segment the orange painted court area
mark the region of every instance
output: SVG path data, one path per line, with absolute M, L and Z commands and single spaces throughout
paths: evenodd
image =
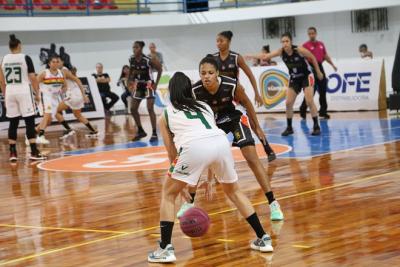
M 75 172 L 101 172 L 136 171 L 168 169 L 169 168 L 169 164 L 166 150 L 162 147 L 143 147 L 141 148 L 134 148 L 119 150 L 98 152 L 80 155 L 69 156 L 47 161 L 40 164 L 38 168 L 45 170 L 52 171 Z M 277 155 L 288 152 L 292 149 L 285 145 L 275 144 L 270 144 Z M 239 148 L 232 148 L 235 161 L 244 161 L 244 159 Z M 256 145 L 257 152 L 261 159 L 266 157 L 262 144 Z

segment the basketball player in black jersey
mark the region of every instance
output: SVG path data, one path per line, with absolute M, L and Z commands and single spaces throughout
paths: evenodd
M 256 80 L 251 70 L 246 63 L 243 57 L 239 54 L 230 50 L 230 46 L 233 35 L 232 31 L 223 31 L 217 35 L 217 45 L 219 52 L 212 54 L 218 64 L 219 71 L 219 75 L 228 77 L 233 78 L 239 80 L 239 69 L 242 69 L 248 78 L 252 85 L 254 91 L 255 97 L 255 103 L 259 106 L 263 105 L 263 101 L 258 89 Z M 262 142 L 266 153 L 268 156 L 268 161 L 270 162 L 276 159 L 276 155 L 269 144 L 265 137 L 265 142 Z
M 239 147 L 243 155 L 263 190 L 269 203 L 271 212 L 271 220 L 283 220 L 283 214 L 280 208 L 279 203 L 275 200 L 267 174 L 257 154 L 255 147 L 255 142 L 252 136 L 250 128 L 251 127 L 260 140 L 265 144 L 265 134 L 259 125 L 253 105 L 245 93 L 244 89 L 236 79 L 223 76 L 219 76 L 218 64 L 213 57 L 207 56 L 199 64 L 201 80 L 194 84 L 192 89 L 195 99 L 205 102 L 211 107 L 215 114 L 217 126 L 227 133 L 233 133 L 233 146 Z M 246 110 L 248 117 L 240 111 L 236 109 L 233 103 L 234 100 L 242 105 Z M 192 199 L 196 191 L 191 190 Z
M 306 49 L 300 46 L 296 46 L 292 44 L 292 37 L 290 33 L 284 33 L 281 37 L 282 48 L 272 52 L 246 56 L 246 59 L 257 59 L 268 60 L 276 57 L 281 56 L 289 71 L 290 78 L 289 83 L 289 88 L 287 91 L 286 105 L 287 127 L 281 136 L 287 136 L 293 134 L 292 122 L 293 112 L 293 106 L 297 96 L 303 89 L 307 104 L 310 108 L 314 123 L 312 135 L 320 135 L 320 128 L 318 120 L 318 114 L 316 106 L 313 99 L 313 94 L 314 78 L 312 70 L 306 59 L 307 58 L 311 61 L 315 70 L 319 80 L 323 80 L 323 75 L 319 67 L 316 59 L 312 53 Z
M 158 140 L 156 129 L 156 115 L 154 111 L 155 96 L 155 92 L 162 74 L 162 65 L 155 59 L 151 59 L 143 54 L 143 48 L 146 44 L 142 41 L 136 41 L 133 46 L 133 54 L 129 60 L 130 73 L 129 78 L 129 87 L 132 91 L 132 103 L 131 112 L 137 126 L 138 130 L 132 141 L 137 141 L 146 136 L 147 134 L 142 127 L 139 112 L 139 105 L 143 99 L 147 99 L 147 107 L 149 114 L 153 131 L 149 142 L 153 142 Z M 156 81 L 153 80 L 153 70 L 157 71 L 157 77 Z

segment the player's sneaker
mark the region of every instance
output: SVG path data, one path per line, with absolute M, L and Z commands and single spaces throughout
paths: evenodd
M 87 138 L 92 139 L 93 139 L 97 138 L 99 135 L 98 131 L 92 131 L 84 136 Z
M 152 134 L 152 135 L 149 141 L 152 142 L 157 142 L 158 141 L 158 137 L 157 134 Z
M 47 159 L 47 156 L 44 155 L 40 152 L 38 151 L 34 153 L 31 153 L 30 158 L 28 159 L 33 160 L 43 160 Z
M 187 210 L 195 206 L 194 205 L 193 203 L 184 202 L 177 213 L 177 218 L 178 218 L 182 217 Z
M 163 250 L 159 245 L 158 249 L 153 252 L 150 252 L 148 255 L 148 262 L 159 263 L 167 263 L 174 262 L 177 260 L 176 259 L 173 246 L 170 244 L 168 244 Z
M 134 141 L 138 141 L 143 138 L 147 136 L 147 133 L 144 131 L 138 131 L 136 135 L 132 140 L 134 143 Z
M 284 219 L 284 216 L 282 211 L 281 210 L 279 203 L 275 200 L 270 205 L 270 213 L 271 213 L 270 217 L 272 221 L 280 221 Z
M 316 136 L 320 135 L 321 133 L 320 127 L 319 126 L 315 126 L 317 127 L 314 127 L 312 132 L 311 135 Z
M 39 135 L 36 139 L 36 143 L 39 144 L 50 144 L 50 141 L 46 139 L 44 135 L 40 136 Z
M 9 160 L 10 162 L 14 162 L 17 161 L 18 157 L 17 159 L 17 152 L 16 151 L 12 151 L 11 153 L 10 151 L 10 155 Z
M 253 250 L 256 250 L 262 252 L 273 252 L 272 241 L 269 235 L 267 234 L 263 234 L 265 235 L 261 238 L 262 239 L 258 238 L 250 243 L 252 244 L 250 245 Z
M 284 136 L 288 136 L 293 134 L 294 132 L 292 127 L 287 127 L 283 133 L 280 135 Z
M 273 161 L 277 158 L 275 153 L 274 152 L 270 152 L 272 153 L 268 154 L 268 162 L 272 162 Z
M 77 133 L 73 130 L 71 128 L 70 130 L 66 130 L 64 131 L 62 137 L 61 135 L 60 139 L 64 139 L 68 138 L 68 137 L 73 135 Z

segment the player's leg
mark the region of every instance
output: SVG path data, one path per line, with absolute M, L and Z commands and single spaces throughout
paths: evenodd
M 287 123 L 287 127 L 285 130 L 282 134 L 282 136 L 287 136 L 293 134 L 292 120 L 293 118 L 293 108 L 297 95 L 297 93 L 294 88 L 289 87 L 287 90 L 286 103 L 286 113 Z
M 152 135 L 150 139 L 150 142 L 154 142 L 158 140 L 157 132 L 156 127 L 156 116 L 154 108 L 155 101 L 155 97 L 154 96 L 150 96 L 152 97 L 147 98 L 147 109 L 149 114 L 152 127 Z
M 17 131 L 19 124 L 19 117 L 12 117 L 14 118 L 9 118 L 10 124 L 9 122 L 8 135 L 8 140 L 9 144 L 10 156 L 9 160 L 12 162 L 16 161 L 18 159 L 17 154 L 16 145 L 17 135 Z
M 304 85 L 307 85 L 304 89 L 305 98 L 307 102 L 307 104 L 310 108 L 310 110 L 313 120 L 314 123 L 312 135 L 320 135 L 320 129 L 318 119 L 318 113 L 317 108 L 314 101 L 313 93 L 314 87 L 313 89 L 314 84 L 313 79 L 313 75 L 310 75 L 306 84 Z
M 87 118 L 82 115 L 81 109 L 73 109 L 72 111 L 76 119 L 83 124 L 89 129 L 90 133 L 85 135 L 86 137 L 91 138 L 95 138 L 98 136 L 98 132 L 92 125 Z
M 136 134 L 132 141 L 137 141 L 147 136 L 147 134 L 144 130 L 142 126 L 139 111 L 139 107 L 141 102 L 144 97 L 143 93 L 141 89 L 136 89 L 134 93 L 133 93 L 131 109 L 131 113 L 134 120 L 138 129 Z
M 47 93 L 42 93 L 43 112 L 43 116 L 41 121 L 37 127 L 36 128 L 37 133 L 38 131 L 38 136 L 36 142 L 40 144 L 49 144 L 50 142 L 45 137 L 45 129 L 51 124 L 53 111 L 53 102 L 52 95 Z
M 26 135 L 29 142 L 30 147 L 31 151 L 30 159 L 33 160 L 41 160 L 46 159 L 46 155 L 45 157 L 37 148 L 36 141 L 35 119 L 35 117 L 36 116 L 32 115 L 27 117 L 23 117 L 25 122 L 26 128 Z
M 75 134 L 75 131 L 72 129 L 71 128 L 68 123 L 64 118 L 62 113 L 69 108 L 63 100 L 62 102 L 60 102 L 57 108 L 56 114 L 55 116 L 58 121 L 65 129 L 61 138 L 62 139 L 64 139 L 71 135 Z

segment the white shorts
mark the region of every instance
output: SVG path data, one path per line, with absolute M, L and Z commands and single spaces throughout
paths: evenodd
M 66 105 L 73 110 L 79 110 L 83 108 L 84 106 L 84 100 L 81 91 L 67 91 L 66 96 L 63 100 Z
M 213 171 L 220 183 L 232 183 L 237 182 L 238 178 L 237 174 L 234 168 L 234 161 L 231 150 L 231 146 L 225 135 L 199 139 L 191 142 L 186 145 L 182 146 L 176 159 L 172 165 L 169 172 L 169 176 L 174 179 L 181 181 L 194 186 L 197 184 L 203 171 L 209 168 Z
M 13 118 L 21 116 L 23 117 L 27 117 L 35 115 L 36 106 L 32 93 L 29 91 L 26 92 L 16 93 L 9 94 L 11 93 L 6 93 L 5 101 L 6 109 L 6 116 L 9 118 Z
M 42 92 L 42 96 L 43 110 L 44 113 L 49 114 L 49 112 L 53 116 L 56 114 L 59 103 L 61 102 L 60 95 L 59 93 L 56 93 Z

